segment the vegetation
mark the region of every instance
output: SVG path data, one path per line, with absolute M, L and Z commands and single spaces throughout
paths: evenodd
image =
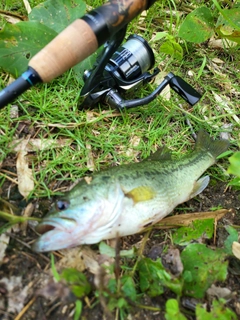
M 164 144 L 171 149 L 175 157 L 187 152 L 193 145 L 192 132 L 203 128 L 215 137 L 223 136 L 230 140 L 231 149 L 220 158 L 218 164 L 208 170 L 211 180 L 210 189 L 222 184 L 233 192 L 240 187 L 239 129 L 240 125 L 238 106 L 240 88 L 239 73 L 240 11 L 239 2 L 223 1 L 173 1 L 159 0 L 145 13 L 130 23 L 127 30 L 127 35 L 138 33 L 148 41 L 153 48 L 157 65 L 161 71 L 154 82 L 138 89 L 132 96 L 142 97 L 152 92 L 161 79 L 169 72 L 179 75 L 204 95 L 201 101 L 191 109 L 171 91 L 166 91 L 147 106 L 119 112 L 100 103 L 91 110 L 79 110 L 78 103 L 80 90 L 83 84 L 82 73 L 92 65 L 96 54 L 48 84 L 41 84 L 25 93 L 15 102 L 0 111 L 0 193 L 1 199 L 0 216 L 9 223 L 2 225 L 1 232 L 5 232 L 16 223 L 21 223 L 26 219 L 37 219 L 48 211 L 49 205 L 45 208 L 45 202 L 67 190 L 72 183 L 85 175 L 112 165 L 119 165 L 144 159 Z M 69 319 L 91 318 L 87 310 L 93 310 L 110 317 L 125 319 L 140 309 L 152 320 L 155 313 L 166 319 L 236 319 L 239 315 L 233 296 L 215 294 L 209 295 L 209 289 L 213 289 L 216 283 L 223 287 L 230 277 L 229 264 L 237 255 L 239 220 L 223 223 L 217 214 L 232 213 L 214 202 L 208 210 L 208 215 L 194 221 L 190 217 L 187 224 L 173 222 L 174 229 L 168 229 L 164 223 L 151 227 L 143 235 L 123 240 L 121 249 L 119 239 L 113 248 L 105 243 L 80 250 L 85 266 L 68 266 L 59 271 L 52 255 L 51 268 L 57 283 L 54 293 L 61 301 L 62 289 L 67 287 L 70 291 L 67 302 L 74 311 Z M 5 87 L 11 79 L 25 71 L 30 58 L 72 21 L 83 15 L 87 9 L 103 4 L 101 0 L 87 1 L 87 7 L 82 0 L 28 1 L 33 10 L 28 14 L 23 4 L 18 1 L 7 0 L 0 3 L 0 67 L 2 71 L 0 78 L 0 88 Z M 34 217 L 19 216 L 21 210 L 14 208 L 11 203 L 24 210 L 34 203 Z M 192 213 L 192 208 L 184 205 L 176 209 L 175 214 Z M 182 302 L 191 299 L 190 307 Z M 46 290 L 40 293 L 45 297 L 49 297 Z M 218 239 L 223 237 L 222 241 L 216 241 L 216 231 Z M 8 250 L 15 250 L 12 244 Z M 59 257 L 68 256 L 68 252 Z

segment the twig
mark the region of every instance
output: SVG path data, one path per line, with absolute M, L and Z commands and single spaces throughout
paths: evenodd
M 27 20 L 27 17 L 19 15 L 20 14 L 14 13 L 13 13 L 9 11 L 1 10 L 0 8 L 0 14 L 2 14 L 8 16 L 14 17 L 19 19 L 20 20 L 24 21 Z
M 0 172 L 0 175 L 7 179 L 16 184 L 18 184 L 18 181 L 14 179 L 13 179 L 6 175 Z
M 22 317 L 31 306 L 35 301 L 36 299 L 36 297 L 33 297 L 28 303 L 21 311 L 16 317 L 14 320 L 20 320 Z

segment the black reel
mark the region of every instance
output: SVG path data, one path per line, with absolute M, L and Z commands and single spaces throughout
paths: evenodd
M 102 54 L 96 60 L 95 67 L 91 70 L 86 70 L 84 74 L 84 86 L 81 91 L 79 107 L 82 109 L 91 107 L 100 101 L 118 109 L 129 108 L 145 105 L 154 100 L 161 91 L 168 85 L 178 94 L 192 106 L 198 102 L 201 96 L 197 91 L 181 78 L 171 73 L 167 75 L 159 86 L 149 95 L 143 98 L 128 100 L 122 98 L 123 93 L 139 85 L 143 85 L 154 79 L 160 70 L 156 67 L 151 75 L 148 70 L 152 69 L 155 63 L 154 53 L 146 40 L 137 35 L 131 35 L 124 44 L 120 46 L 126 33 L 126 29 L 122 29 L 106 44 Z

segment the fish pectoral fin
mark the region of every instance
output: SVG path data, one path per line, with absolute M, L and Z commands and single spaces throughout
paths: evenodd
M 126 197 L 131 198 L 134 202 L 135 204 L 142 201 L 145 201 L 153 199 L 156 194 L 156 193 L 151 187 L 147 186 L 139 186 L 126 193 L 125 194 Z
M 206 176 L 199 179 L 200 180 L 195 181 L 193 188 L 193 189 L 190 195 L 190 199 L 196 196 L 202 192 L 207 186 L 210 180 L 209 176 Z

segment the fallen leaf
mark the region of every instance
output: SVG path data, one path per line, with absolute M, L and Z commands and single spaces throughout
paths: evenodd
M 188 214 L 182 214 L 168 217 L 163 219 L 157 224 L 154 227 L 162 229 L 163 228 L 170 227 L 168 228 L 179 226 L 187 226 L 191 225 L 193 221 L 198 220 L 210 219 L 212 218 L 217 220 L 221 219 L 224 215 L 232 211 L 231 209 L 227 210 L 228 209 L 223 209 L 214 211 L 206 212 L 199 212 Z
M 29 15 L 32 10 L 30 5 L 28 1 L 29 0 L 23 0 L 24 5 L 26 10 Z
M 183 271 L 183 266 L 180 255 L 180 251 L 178 249 L 170 248 L 169 248 L 167 253 L 162 255 L 161 258 L 163 264 L 172 274 L 177 276 L 181 274 Z
M 227 288 L 218 287 L 213 284 L 212 285 L 207 291 L 208 296 L 212 296 L 214 297 L 227 299 L 230 298 L 231 294 L 231 291 Z
M 10 238 L 9 236 L 4 233 L 0 235 L 0 266 L 5 256 L 5 252 L 7 248 Z
M 10 117 L 11 119 L 15 119 L 19 117 L 19 109 L 17 105 L 11 105 L 10 112 Z
M 24 150 L 20 150 L 18 153 L 16 165 L 18 181 L 18 189 L 21 195 L 25 197 L 27 197 L 34 188 L 34 183 L 32 170 L 29 167 L 28 161 L 26 157 L 27 153 L 28 152 Z
M 19 17 L 13 15 L 7 12 L 5 13 L 1 13 L 0 16 L 4 18 L 5 18 L 5 19 L 8 23 L 15 24 L 23 20 L 24 19 L 22 19 Z
M 222 60 L 216 57 L 212 59 L 213 62 L 219 64 L 224 64 L 226 63 Z
M 86 149 L 88 150 L 87 167 L 89 170 L 93 172 L 95 169 L 94 159 L 92 151 L 91 144 L 87 143 L 86 145 Z
M 221 130 L 220 134 L 220 138 L 223 139 L 230 140 L 231 136 L 231 134 L 233 127 L 233 123 L 226 123 L 222 125 L 222 129 L 225 130 L 229 130 L 225 132 L 222 132 Z
M 130 145 L 127 150 L 126 153 L 126 155 L 130 157 L 130 156 L 134 156 L 136 159 L 137 161 L 137 157 L 139 154 L 140 153 L 139 150 L 133 149 L 136 148 L 138 146 L 141 140 L 141 138 L 137 136 L 132 136 L 130 139 Z
M 9 279 L 5 277 L 0 280 L 0 284 L 5 286 L 5 287 L 7 291 L 7 312 L 10 313 L 15 313 L 15 312 L 19 313 L 22 309 L 24 305 L 28 292 L 28 286 L 22 287 L 23 281 L 21 276 L 11 276 Z
M 240 120 L 236 114 L 235 114 L 234 110 L 231 109 L 229 105 L 229 100 L 228 102 L 227 97 L 223 96 L 221 96 L 217 94 L 214 92 L 212 92 L 216 101 L 222 109 L 224 109 L 228 114 L 232 116 L 232 118 L 238 123 L 236 124 L 240 124 Z
M 56 264 L 56 267 L 58 271 L 61 271 L 62 269 L 69 268 L 73 268 L 81 272 L 85 270 L 86 268 L 83 258 L 84 252 L 82 247 L 74 247 L 76 248 L 72 248 L 63 250 L 60 251 L 63 256 L 63 258 L 59 260 Z
M 45 150 L 47 149 L 63 147 L 72 143 L 72 139 L 26 139 L 20 140 L 22 139 L 17 139 L 13 141 L 9 144 L 9 148 L 13 149 L 11 150 L 17 152 L 24 150 L 28 152 L 34 152 L 38 150 Z
M 240 261 L 240 243 L 239 243 L 235 241 L 234 241 L 232 245 L 232 251 L 235 257 L 239 259 Z
M 23 216 L 22 214 L 23 217 L 28 217 L 32 216 L 32 214 L 34 210 L 34 206 L 32 202 L 30 202 L 26 207 L 23 212 Z M 20 228 L 23 232 L 23 235 L 26 235 L 26 231 L 28 223 L 28 221 L 26 221 L 22 223 L 20 227 Z
M 220 49 L 229 48 L 237 46 L 237 43 L 226 39 L 217 39 L 211 38 L 208 43 L 208 47 L 211 48 Z
M 36 296 L 41 296 L 45 298 L 45 299 L 52 300 L 58 298 L 63 302 L 66 303 L 72 302 L 74 301 L 74 297 L 69 287 L 69 286 L 66 285 L 66 283 L 60 282 L 55 282 L 51 281 L 48 283 L 42 288 L 38 290 L 37 289 Z
M 161 91 L 160 96 L 162 96 L 165 100 L 169 101 L 171 98 L 171 93 L 170 86 L 168 85 Z M 158 86 L 160 85 L 160 84 L 164 79 L 164 77 L 168 74 L 165 72 L 160 72 L 160 74 L 159 72 L 155 78 L 154 83 L 154 84 Z

